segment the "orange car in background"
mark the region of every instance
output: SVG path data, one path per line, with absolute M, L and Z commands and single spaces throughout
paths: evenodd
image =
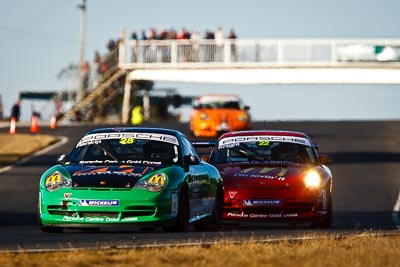
M 249 112 L 249 106 L 244 106 L 239 96 L 226 94 L 209 94 L 197 97 L 193 101 L 193 109 L 190 115 L 189 128 L 192 135 L 196 137 L 216 137 L 226 132 L 251 129 L 251 118 Z

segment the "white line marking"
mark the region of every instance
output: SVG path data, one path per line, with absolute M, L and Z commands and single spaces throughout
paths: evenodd
M 61 136 L 59 141 L 58 142 L 43 149 L 13 164 L 0 169 L 0 173 L 2 173 L 8 171 L 17 165 L 17 164 L 24 163 L 30 160 L 34 157 L 41 155 L 58 147 L 67 143 L 69 139 L 68 138 L 68 137 Z

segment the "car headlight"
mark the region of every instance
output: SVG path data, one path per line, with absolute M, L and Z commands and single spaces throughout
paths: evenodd
M 157 173 L 145 179 L 139 181 L 135 184 L 134 188 L 141 188 L 147 190 L 151 192 L 158 192 L 165 188 L 165 187 L 167 183 L 167 178 L 165 174 L 161 173 Z
M 246 114 L 242 114 L 240 115 L 236 118 L 240 121 L 244 121 L 244 122 L 248 120 L 248 116 Z
M 209 119 L 208 115 L 206 114 L 208 113 L 202 112 L 199 117 L 201 120 L 205 120 Z
M 72 187 L 72 183 L 70 179 L 66 178 L 63 174 L 57 171 L 48 175 L 45 180 L 45 187 L 47 191 L 51 192 L 57 190 L 61 188 L 67 188 Z
M 314 171 L 310 171 L 305 175 L 304 180 L 304 182 L 306 186 L 306 187 L 311 188 L 319 188 L 319 187 L 321 183 L 321 178 L 318 172 Z

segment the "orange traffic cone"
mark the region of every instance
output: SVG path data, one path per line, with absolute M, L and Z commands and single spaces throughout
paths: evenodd
M 56 117 L 53 113 L 53 115 L 51 115 L 50 123 L 50 127 L 51 129 L 55 129 L 56 127 Z
M 33 116 L 32 114 L 31 126 L 30 130 L 32 133 L 36 133 L 39 132 L 39 129 L 38 116 L 34 114 Z
M 9 133 L 11 134 L 15 134 L 16 132 L 16 119 L 13 117 L 12 116 L 10 124 L 10 128 Z

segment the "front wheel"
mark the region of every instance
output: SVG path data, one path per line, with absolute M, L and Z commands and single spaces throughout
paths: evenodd
M 42 222 L 40 217 L 39 206 L 38 207 L 37 217 L 38 221 L 40 230 L 47 233 L 60 233 L 64 231 L 64 227 L 58 227 L 44 226 Z M 39 203 L 38 205 L 40 205 Z
M 311 224 L 312 227 L 321 228 L 327 228 L 331 227 L 333 214 L 332 202 L 332 198 L 330 193 L 329 192 L 327 207 L 327 214 L 324 216 L 318 221 Z
M 41 231 L 48 233 L 62 233 L 64 231 L 64 227 L 58 227 L 44 226 L 41 221 L 40 217 L 40 215 L 38 219 L 39 223 L 39 228 L 40 226 Z
M 178 198 L 178 208 L 176 220 L 175 224 L 171 227 L 164 227 L 164 230 L 169 232 L 171 231 L 175 232 L 179 232 L 184 231 L 187 225 L 188 225 L 189 217 L 189 204 L 187 195 L 185 190 L 184 187 L 181 187 Z
M 222 186 L 220 185 L 217 190 L 216 194 L 215 199 L 213 210 L 210 221 L 206 223 L 202 223 L 196 224 L 194 226 L 197 231 L 217 230 L 219 229 L 222 222 L 223 208 L 224 194 Z

